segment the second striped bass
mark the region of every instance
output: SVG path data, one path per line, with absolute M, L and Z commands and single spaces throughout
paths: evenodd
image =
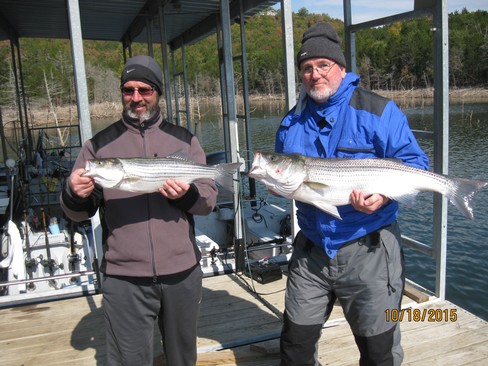
M 336 217 L 340 218 L 337 206 L 349 204 L 349 196 L 353 190 L 360 190 L 367 196 L 373 194 L 381 194 L 394 200 L 411 204 L 419 191 L 431 191 L 441 193 L 468 218 L 473 219 L 473 211 L 471 205 L 472 198 L 478 190 L 488 185 L 486 181 L 452 178 L 409 166 L 392 159 L 364 159 L 314 158 L 296 154 L 287 155 L 285 154 L 256 152 L 253 163 L 248 175 L 264 183 L 268 188 L 284 197 L 311 204 Z

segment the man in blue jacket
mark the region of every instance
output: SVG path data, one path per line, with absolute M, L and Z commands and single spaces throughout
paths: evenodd
M 338 298 L 354 335 L 360 354 L 360 365 L 400 365 L 403 359 L 399 325 L 385 318 L 385 311 L 400 308 L 404 284 L 404 263 L 400 231 L 397 223 L 398 203 L 382 195 L 375 194 L 365 197 L 362 192 L 352 191 L 350 197 L 350 204 L 339 207 L 340 220 L 308 204 L 296 202 L 298 223 L 300 228 L 294 243 L 294 251 L 290 264 L 285 303 L 284 323 L 281 336 L 281 366 L 319 365 L 316 354 L 322 327 L 327 320 Z M 283 119 L 276 135 L 276 152 L 289 154 L 294 153 L 323 158 L 395 158 L 417 168 L 428 169 L 428 158 L 419 146 L 409 127 L 407 119 L 394 102 L 359 87 L 359 76 L 346 70 L 346 63 L 337 34 L 330 24 L 317 23 L 304 33 L 297 61 L 302 81 L 302 92 L 297 104 Z

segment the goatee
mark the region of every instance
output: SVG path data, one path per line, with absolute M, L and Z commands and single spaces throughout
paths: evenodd
M 154 116 L 157 112 L 157 110 L 146 105 L 147 109 L 145 113 L 139 114 L 133 112 L 130 106 L 127 106 L 126 109 L 127 115 L 132 118 L 139 120 L 140 123 L 144 122 Z

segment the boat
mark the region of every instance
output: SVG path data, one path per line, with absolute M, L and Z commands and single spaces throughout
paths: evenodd
M 94 365 L 103 355 L 103 330 L 101 324 L 101 275 L 98 270 L 101 253 L 100 221 L 96 218 L 77 225 L 68 222 L 54 209 L 77 148 L 92 135 L 82 42 L 86 39 L 121 41 L 125 59 L 131 55 L 133 42 L 145 42 L 149 55 L 154 55 L 156 43 L 161 46 L 166 114 L 174 124 L 192 126 L 189 110 L 188 85 L 185 72 L 177 73 L 170 65 L 175 52 L 179 52 L 184 63 L 186 47 L 216 32 L 219 53 L 224 151 L 208 153 L 208 162 L 243 162 L 244 169 L 235 178 L 234 195 L 220 196 L 217 207 L 209 216 L 195 217 L 197 242 L 202 253 L 201 265 L 205 276 L 201 327 L 199 331 L 199 359 L 203 364 L 256 365 L 276 365 L 276 347 L 281 321 L 286 267 L 292 252 L 292 239 L 297 230 L 293 205 L 290 211 L 256 196 L 255 182 L 244 175 L 251 162 L 252 143 L 249 139 L 250 117 L 249 97 L 246 82 L 242 86 L 244 106 L 242 115 L 237 109 L 234 71 L 238 63 L 244 80 L 247 74 L 245 20 L 280 4 L 286 86 L 285 98 L 288 109 L 297 102 L 291 0 L 213 0 L 209 1 L 177 0 L 164 1 L 142 0 L 79 1 L 73 0 L 18 1 L 0 0 L 0 40 L 10 40 L 17 75 L 22 75 L 19 39 L 23 37 L 70 38 L 73 55 L 79 125 L 67 127 L 76 129 L 79 140 L 67 154 L 67 147 L 43 147 L 46 134 L 51 137 L 57 133 L 37 132 L 39 144 L 27 144 L 24 153 L 5 161 L 6 184 L 9 202 L 5 209 L 4 238 L 16 238 L 15 250 L 22 253 L 17 278 L 13 269 L 13 244 L 7 244 L 3 261 L 11 254 L 12 262 L 2 270 L 0 305 L 0 343 L 4 344 L 0 358 L 7 364 L 36 364 L 52 337 L 70 338 L 55 353 L 58 364 L 69 362 L 82 365 Z M 403 237 L 404 244 L 436 259 L 436 288 L 432 292 L 409 281 L 402 313 L 448 313 L 463 317 L 463 322 L 445 321 L 445 331 L 461 343 L 467 333 L 478 337 L 462 349 L 463 360 L 479 360 L 479 354 L 487 355 L 486 337 L 487 323 L 456 307 L 445 299 L 446 265 L 446 200 L 439 195 L 434 195 L 433 243 L 425 244 L 411 238 Z M 433 132 L 415 131 L 419 138 L 434 138 L 434 166 L 437 173 L 447 174 L 448 85 L 447 54 L 447 0 L 413 1 L 413 11 L 360 24 L 352 24 L 351 0 L 344 0 L 346 54 L 351 70 L 355 71 L 355 32 L 361 29 L 426 15 L 432 16 L 436 51 L 435 94 L 435 124 Z M 338 310 L 324 330 L 332 342 L 345 342 L 328 348 L 355 347 L 345 321 Z M 19 120 L 29 142 L 35 134 L 26 113 L 23 84 L 18 83 Z M 27 201 L 20 213 L 10 214 L 19 182 L 28 186 Z M 231 26 L 238 23 L 241 55 L 233 55 Z M 407 349 L 417 347 L 424 331 L 418 322 L 409 323 L 419 331 L 415 337 L 407 337 Z M 54 316 L 66 326 L 66 334 L 60 335 L 51 323 Z M 33 330 L 20 323 L 26 317 L 39 323 L 39 329 Z M 422 353 L 429 364 L 440 354 L 428 355 L 427 350 Z M 239 136 L 237 126 L 242 122 L 248 136 Z M 171 84 L 178 74 L 183 76 L 182 91 L 177 83 Z M 155 354 L 155 364 L 165 364 L 160 354 Z M 414 360 L 419 354 L 407 353 L 406 360 Z M 27 338 L 37 346 L 31 348 L 24 343 Z M 335 330 L 343 332 L 344 336 L 328 335 Z M 452 347 L 452 360 L 456 360 L 456 347 Z M 443 365 L 457 364 L 443 358 Z M 239 147 L 243 137 L 245 148 Z M 243 194 L 242 186 L 249 190 Z
M 77 223 L 71 222 L 64 217 L 59 204 L 59 196 L 74 161 L 73 147 L 54 142 L 55 131 L 66 127 L 59 126 L 48 128 L 31 128 L 29 132 L 38 136 L 34 146 L 20 145 L 14 158 L 8 156 L 5 165 L 9 167 L 7 175 L 9 179 L 2 186 L 4 191 L 10 192 L 7 207 L 2 217 L 2 253 L 0 265 L 2 276 L 0 306 L 29 303 L 96 293 L 99 276 L 96 270 L 96 254 L 90 222 Z M 7 137 L 2 133 L 2 143 L 6 143 Z

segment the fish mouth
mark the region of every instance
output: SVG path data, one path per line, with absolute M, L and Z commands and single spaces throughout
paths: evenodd
M 259 163 L 260 162 L 254 162 L 247 174 L 248 176 L 252 178 L 257 177 L 262 177 L 267 175 L 267 173 L 266 169 L 262 167 Z
M 90 169 L 92 164 L 90 161 L 86 161 L 85 164 L 85 172 L 84 172 L 80 175 L 83 177 L 92 177 L 94 174 L 94 170 Z
M 94 175 L 92 171 L 88 170 L 87 170 L 81 174 L 81 177 L 92 177 Z
M 257 176 L 258 171 L 261 170 L 259 166 L 255 166 L 253 165 L 250 170 L 249 170 L 247 174 L 249 177 L 253 177 Z
M 250 169 L 247 174 L 251 178 L 263 176 L 261 175 L 265 174 L 265 169 L 261 168 L 260 162 L 262 157 L 261 153 L 257 152 L 256 151 L 253 163 Z

